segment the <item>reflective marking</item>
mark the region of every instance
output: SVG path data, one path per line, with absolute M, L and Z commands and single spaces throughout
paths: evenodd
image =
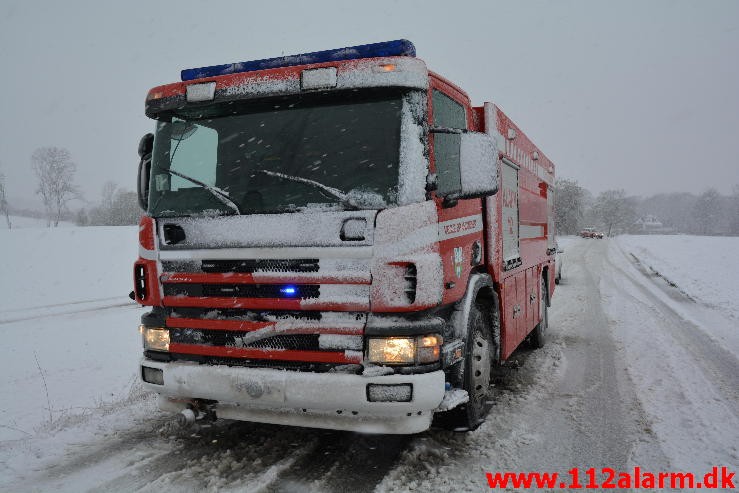
M 467 235 L 482 231 L 482 215 L 480 214 L 458 218 L 439 223 L 438 228 L 439 240 L 445 240 Z

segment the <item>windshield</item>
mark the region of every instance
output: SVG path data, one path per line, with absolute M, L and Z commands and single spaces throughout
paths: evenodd
M 154 217 L 205 214 L 238 214 L 292 212 L 312 208 L 377 208 L 397 204 L 401 122 L 403 99 L 401 93 L 331 94 L 330 98 L 298 96 L 265 102 L 244 102 L 185 109 L 164 117 L 157 123 L 152 164 L 149 213 Z

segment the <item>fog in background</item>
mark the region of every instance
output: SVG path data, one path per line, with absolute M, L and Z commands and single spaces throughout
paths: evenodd
M 711 186 L 728 195 L 739 177 L 739 1 L 561 1 L 553 2 L 487 1 L 465 2 L 416 1 L 212 2 L 186 1 L 155 2 L 1 1 L 0 12 L 0 172 L 5 173 L 8 201 L 19 208 L 39 203 L 29 157 L 38 146 L 58 146 L 68 149 L 77 165 L 76 181 L 87 201 L 97 201 L 106 180 L 133 191 L 135 187 L 138 139 L 154 126 L 143 114 L 145 94 L 154 85 L 178 81 L 180 69 L 263 58 L 401 38 L 412 40 L 429 68 L 459 84 L 477 105 L 490 100 L 501 106 L 556 164 L 558 176 L 573 179 L 595 194 L 620 187 L 635 195 L 682 191 L 698 194 Z M 72 210 L 85 205 L 74 201 Z

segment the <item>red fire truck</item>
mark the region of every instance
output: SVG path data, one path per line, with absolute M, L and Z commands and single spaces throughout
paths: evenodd
M 553 164 L 501 110 L 491 102 L 474 107 L 465 92 L 450 81 L 428 70 L 409 41 L 400 40 L 299 55 L 185 70 L 179 82 L 151 88 L 145 101 L 146 115 L 155 120 L 155 131 L 140 140 L 139 201 L 146 213 L 140 224 L 140 255 L 134 266 L 134 300 L 152 308 L 141 319 L 144 350 L 140 373 L 147 389 L 158 393 L 160 409 L 183 413 L 186 420 L 209 417 L 377 433 L 417 433 L 436 423 L 458 430 L 473 430 L 483 422 L 491 404 L 491 368 L 504 362 L 526 338 L 537 348 L 545 343 L 548 307 L 554 290 Z

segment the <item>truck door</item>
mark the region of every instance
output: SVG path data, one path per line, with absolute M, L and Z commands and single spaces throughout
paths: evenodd
M 554 188 L 547 184 L 547 251 L 552 253 L 555 246 L 556 233 L 555 228 L 554 210 L 555 204 L 554 205 L 555 197 Z
M 519 245 L 519 239 L 520 229 L 519 218 L 518 175 L 519 167 L 510 161 L 504 158 L 501 166 L 502 180 L 502 189 L 500 193 L 502 194 L 502 212 L 501 217 L 502 221 L 503 265 L 503 270 L 509 270 L 521 264 L 521 259 Z

